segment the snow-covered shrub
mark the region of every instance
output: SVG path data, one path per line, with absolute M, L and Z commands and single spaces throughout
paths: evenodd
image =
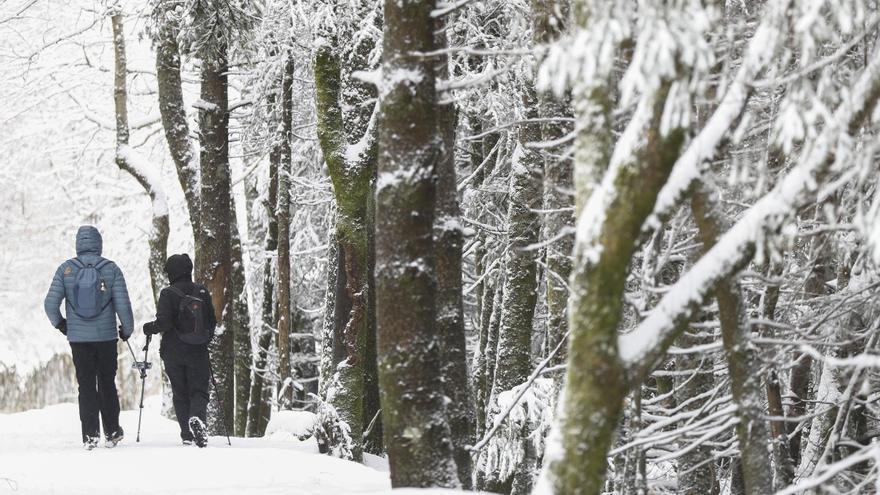
M 318 421 L 318 416 L 312 412 L 304 411 L 288 410 L 290 411 L 278 411 L 273 414 L 265 432 L 266 436 L 275 439 L 288 439 L 292 437 L 302 441 L 306 440 L 314 435 L 316 426 Z
M 554 382 L 551 378 L 538 378 L 531 385 L 527 383 L 519 385 L 510 390 L 502 392 L 492 399 L 490 414 L 492 427 L 497 427 L 496 431 L 480 454 L 477 463 L 477 469 L 490 477 L 500 480 L 510 479 L 521 464 L 526 454 L 527 443 L 530 443 L 538 461 L 542 458 L 545 447 L 545 440 L 551 424 L 557 393 Z M 522 393 L 524 387 L 529 387 L 517 403 L 516 398 Z M 511 413 L 503 415 L 509 408 Z
M 344 459 L 353 460 L 353 443 L 350 433 L 350 426 L 342 420 L 334 407 L 328 402 L 322 400 L 317 395 L 311 396 L 316 402 L 317 407 L 316 420 L 313 431 L 320 452 Z

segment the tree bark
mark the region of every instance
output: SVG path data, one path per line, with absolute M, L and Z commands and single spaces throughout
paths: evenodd
M 272 268 L 277 266 L 278 232 L 277 209 L 278 187 L 278 174 L 280 166 L 281 156 L 279 143 L 275 143 L 270 153 L 269 168 L 268 195 L 263 205 L 268 219 L 264 248 L 265 258 L 263 266 L 263 287 L 262 326 L 257 337 L 258 345 L 252 368 L 252 377 L 248 412 L 247 437 L 259 437 L 263 435 L 271 415 L 271 399 L 274 394 L 270 393 L 267 376 L 272 377 L 268 365 L 268 357 L 270 353 L 270 347 L 275 339 L 276 305 L 276 271 Z M 274 95 L 270 95 L 270 103 L 276 104 Z
M 546 150 L 543 159 L 543 239 L 546 244 L 546 293 L 547 317 L 545 347 L 545 353 L 555 348 L 565 337 L 568 331 L 567 313 L 568 291 L 568 281 L 571 271 L 571 256 L 573 243 L 573 232 L 574 222 L 574 201 L 573 162 L 562 145 Z M 533 41 L 539 45 L 548 45 L 556 40 L 567 30 L 570 5 L 569 0 L 532 0 L 533 24 Z M 538 117 L 545 119 L 573 118 L 573 113 L 568 99 L 557 99 L 545 92 L 538 95 Z M 541 125 L 541 141 L 545 143 L 557 142 L 573 131 L 573 124 L 561 121 L 556 123 L 545 123 Z M 562 365 L 567 358 L 564 346 L 551 361 L 551 365 Z
M 178 29 L 174 22 L 168 21 L 161 24 L 157 32 L 156 47 L 156 69 L 159 109 L 169 150 L 176 167 L 179 182 L 187 204 L 190 222 L 195 242 L 195 259 L 199 259 L 200 249 L 199 237 L 197 233 L 201 232 L 199 219 L 200 207 L 199 171 L 199 157 L 198 152 L 189 137 L 190 133 L 182 91 L 180 50 L 177 39 Z M 154 13 L 165 18 L 164 12 Z
M 356 72 L 376 69 L 376 62 L 371 58 L 375 48 L 374 36 L 358 36 L 355 44 L 337 39 L 337 32 L 324 33 L 325 43 L 316 50 L 315 67 L 318 119 L 318 137 L 333 185 L 337 208 L 335 231 L 339 261 L 335 285 L 332 370 L 335 375 L 334 381 L 341 385 L 327 398 L 351 429 L 352 452 L 357 460 L 364 449 L 374 453 L 382 452 L 382 432 L 376 351 L 376 325 L 373 269 L 375 256 L 374 229 L 375 210 L 373 197 L 376 172 L 377 149 L 375 87 L 357 78 Z M 370 2 L 357 2 L 351 5 L 357 15 L 364 16 L 370 24 L 360 29 L 381 29 L 381 17 Z
M 234 388 L 233 394 L 234 398 L 233 416 L 234 436 L 245 436 L 248 413 L 248 406 L 251 383 L 251 367 L 253 359 L 245 269 L 237 221 L 233 218 L 230 228 L 231 234 L 232 274 L 230 282 L 232 286 L 232 316 L 234 341 L 233 346 Z M 233 215 L 235 210 L 232 204 L 230 208 Z
M 216 435 L 233 430 L 234 408 L 234 287 L 232 281 L 232 251 L 231 224 L 235 221 L 232 206 L 228 143 L 228 122 L 227 63 L 224 49 L 218 49 L 220 55 L 202 60 L 201 79 L 200 138 L 201 204 L 200 222 L 201 230 L 196 234 L 197 244 L 201 245 L 201 253 L 196 259 L 196 279 L 205 284 L 212 296 L 219 325 L 214 339 L 209 346 L 217 388 L 213 390 L 216 399 L 209 404 L 208 425 L 211 433 Z
M 278 225 L 277 265 L 278 303 L 276 315 L 277 319 L 278 378 L 279 382 L 278 404 L 280 409 L 290 409 L 293 405 L 294 388 L 291 363 L 291 345 L 290 341 L 291 325 L 291 293 L 290 224 L 291 220 L 290 203 L 290 177 L 292 165 L 291 147 L 292 133 L 292 103 L 293 63 L 292 56 L 289 54 L 284 65 L 281 87 L 281 116 L 279 145 L 280 161 L 278 175 L 277 219 Z
M 438 108 L 433 62 L 426 58 L 413 56 L 412 52 L 430 52 L 437 49 L 430 12 L 437 6 L 433 0 L 386 0 L 384 7 L 384 30 L 379 122 L 379 168 L 376 210 L 376 273 L 377 341 L 384 434 L 388 454 L 393 487 L 459 487 L 458 478 L 443 392 L 442 357 L 436 330 L 434 253 L 433 236 L 435 192 L 434 177 L 441 157 L 442 143 L 437 135 Z
M 612 166 L 608 173 L 614 174 L 604 218 L 593 239 L 576 244 L 570 317 L 571 337 L 569 362 L 578 364 L 567 368 L 563 396 L 557 418 L 557 426 L 562 435 L 561 457 L 552 458 L 547 468 L 555 494 L 598 494 L 603 489 L 607 463 L 606 457 L 622 412 L 622 404 L 629 387 L 618 351 L 617 332 L 623 311 L 622 303 L 628 266 L 638 244 L 642 224 L 651 212 L 660 189 L 666 182 L 680 150 L 684 135 L 682 128 L 669 129 L 663 136 L 658 129 L 669 83 L 665 82 L 650 101 L 637 111 L 626 132 L 645 136 L 645 143 L 627 160 Z M 594 157 L 608 156 L 609 150 L 593 150 L 586 154 L 581 148 L 596 146 L 594 136 L 589 134 L 578 137 L 575 147 L 583 154 Z M 592 160 L 575 165 L 580 168 L 593 169 L 601 163 Z
M 141 164 L 134 163 L 136 151 L 129 146 L 130 128 L 129 130 L 127 103 L 127 68 L 124 29 L 122 12 L 117 10 L 111 17 L 114 45 L 115 62 L 114 79 L 114 100 L 117 144 L 116 161 L 117 166 L 131 175 L 144 189 L 151 201 L 152 223 L 148 236 L 148 242 L 150 251 L 148 265 L 154 304 L 157 304 L 159 293 L 166 284 L 167 278 L 164 272 L 164 264 L 167 256 L 167 245 L 170 229 L 167 199 L 163 188 L 157 179 L 158 175 L 150 176 L 149 171 L 138 168 L 148 164 L 140 159 Z
M 746 494 L 772 493 L 773 489 L 773 477 L 771 466 L 767 461 L 769 431 L 767 423 L 762 417 L 762 392 L 760 375 L 754 371 L 761 367 L 752 341 L 746 306 L 735 274 L 717 285 L 715 294 L 718 304 L 722 339 L 728 362 L 732 393 L 738 416 L 737 435 L 740 447 L 741 467 Z M 698 227 L 705 254 L 728 228 L 714 192 L 711 179 L 707 178 L 694 189 L 691 204 L 694 217 Z
M 464 241 L 458 197 L 454 149 L 457 113 L 453 103 L 438 105 L 438 134 L 442 140 L 442 153 L 436 167 L 436 198 L 434 214 L 434 251 L 436 282 L 436 332 L 440 337 L 442 368 L 444 391 L 449 400 L 447 412 L 452 436 L 453 452 L 462 488 L 470 489 L 472 485 L 472 465 L 471 454 L 466 447 L 474 443 L 474 408 L 468 371 L 465 326 L 463 307 L 462 264 L 462 252 Z M 440 81 L 449 79 L 448 55 L 437 58 L 436 76 Z M 446 28 L 444 22 L 436 21 L 435 29 L 438 46 L 446 46 Z M 453 99 L 448 94 L 446 100 Z

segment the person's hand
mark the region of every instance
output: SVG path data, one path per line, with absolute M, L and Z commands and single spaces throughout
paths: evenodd
M 127 341 L 129 337 L 130 336 L 126 336 L 124 331 L 122 325 L 120 325 L 118 334 L 119 334 L 119 338 L 123 341 Z
M 63 335 L 67 336 L 67 324 L 66 319 L 62 318 L 60 322 L 55 328 L 60 331 Z
M 155 322 L 148 322 L 143 325 L 143 333 L 148 336 L 153 335 L 157 333 L 156 328 Z

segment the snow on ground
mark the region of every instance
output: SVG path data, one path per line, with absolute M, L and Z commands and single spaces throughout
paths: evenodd
M 13 414 L 0 414 L 0 494 L 58 494 L 73 495 L 164 494 L 259 495 L 270 494 L 301 495 L 390 493 L 390 483 L 387 471 L 382 470 L 382 459 L 372 459 L 370 467 L 319 454 L 314 441 L 232 438 L 232 447 L 227 446 L 224 437 L 212 437 L 207 449 L 181 446 L 177 424 L 160 416 L 158 412 L 159 401 L 156 397 L 145 407 L 140 444 L 135 443 L 138 417 L 137 411 L 123 411 L 120 422 L 126 434 L 125 440 L 113 450 L 102 447 L 88 453 L 81 448 L 78 414 L 76 404 L 64 404 Z

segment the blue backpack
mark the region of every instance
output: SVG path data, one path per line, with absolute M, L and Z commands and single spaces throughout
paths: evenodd
M 100 260 L 96 265 L 84 264 L 78 258 L 74 258 L 70 261 L 79 269 L 75 276 L 72 298 L 70 300 L 73 311 L 80 317 L 87 320 L 98 317 L 112 300 L 107 294 L 107 286 L 99 270 L 110 262 L 105 259 Z

